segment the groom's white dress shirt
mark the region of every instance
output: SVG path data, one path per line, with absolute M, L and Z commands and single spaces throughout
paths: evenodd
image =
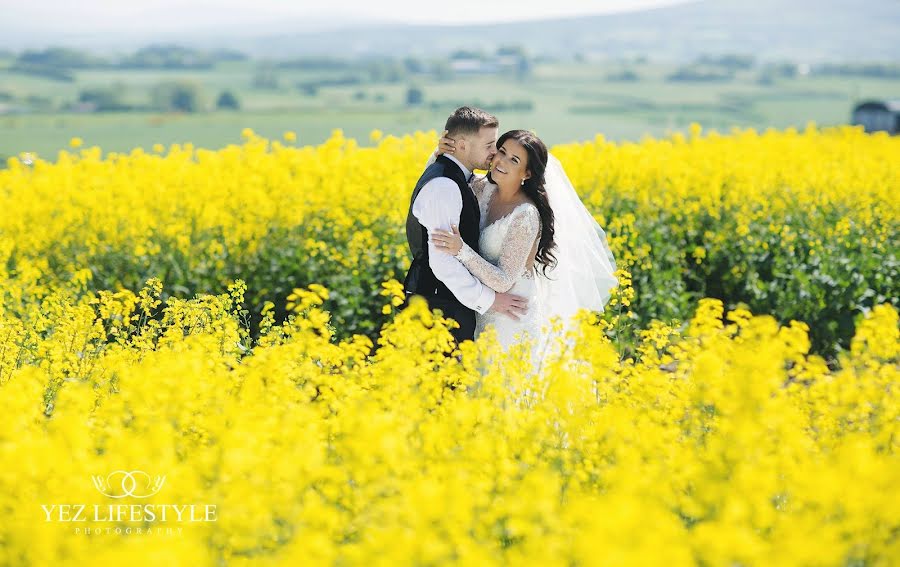
M 481 283 L 476 277 L 471 274 L 461 262 L 451 255 L 436 248 L 430 237 L 431 232 L 436 229 L 451 231 L 450 224 L 458 226 L 463 204 L 458 186 L 454 181 L 446 177 L 438 177 L 428 182 L 422 187 L 413 204 L 412 213 L 429 232 L 428 247 L 429 265 L 437 279 L 444 283 L 459 301 L 468 308 L 482 314 L 488 311 L 495 301 L 495 291 Z M 444 155 L 457 164 L 462 170 L 466 179 L 470 179 L 471 173 L 454 155 Z

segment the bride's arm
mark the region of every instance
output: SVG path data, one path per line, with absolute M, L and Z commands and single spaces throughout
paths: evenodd
M 483 258 L 464 242 L 456 256 L 470 272 L 484 284 L 496 291 L 502 293 L 508 292 L 523 273 L 540 228 L 540 218 L 536 208 L 532 204 L 520 208 L 512 213 L 513 217 L 510 221 L 510 225 L 502 243 L 502 252 L 497 266 L 495 266 Z

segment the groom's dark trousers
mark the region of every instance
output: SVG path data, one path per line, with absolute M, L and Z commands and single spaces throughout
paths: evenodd
M 461 326 L 451 331 L 457 343 L 474 338 L 476 312 L 462 304 L 453 294 L 448 287 L 435 276 L 429 264 L 428 231 L 412 213 L 412 206 L 424 185 L 433 179 L 440 177 L 447 177 L 454 181 L 458 186 L 463 203 L 458 228 L 463 241 L 479 254 L 480 214 L 478 203 L 460 167 L 451 160 L 442 155 L 428 167 L 418 181 L 411 197 L 406 226 L 407 239 L 413 260 L 404 282 L 404 289 L 407 301 L 414 295 L 420 295 L 426 299 L 430 308 L 442 310 L 445 317 L 454 319 Z

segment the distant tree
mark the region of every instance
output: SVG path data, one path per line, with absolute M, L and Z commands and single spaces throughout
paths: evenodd
M 433 62 L 431 66 L 431 71 L 437 80 L 443 82 L 452 80 L 454 77 L 454 72 L 452 66 L 449 61 L 441 59 Z
M 451 60 L 468 59 L 475 59 L 482 60 L 486 58 L 485 54 L 481 51 L 469 50 L 458 50 L 451 54 L 450 58 Z
M 354 92 L 353 99 L 358 101 L 365 100 L 367 95 L 365 91 L 361 90 Z
M 514 103 L 514 109 L 521 112 L 532 112 L 534 109 L 534 103 L 530 100 L 517 101 L 519 102 Z
M 124 88 L 120 85 L 114 86 L 95 87 L 83 89 L 79 93 L 78 102 L 92 104 L 95 111 L 102 112 L 108 112 L 126 110 L 129 108 L 122 100 Z
M 532 73 L 532 66 L 530 62 L 527 58 L 523 57 L 518 60 L 516 68 L 516 76 L 519 80 L 523 80 L 529 78 Z
M 209 53 L 176 45 L 152 45 L 140 49 L 133 54 L 121 60 L 119 66 L 123 68 L 147 68 L 180 69 L 188 68 L 197 69 L 209 68 L 213 67 L 214 59 Z
M 406 68 L 402 62 L 393 60 L 387 64 L 387 81 L 390 83 L 396 83 L 401 81 L 406 77 L 407 73 Z
M 691 65 L 678 68 L 675 72 L 666 76 L 666 80 L 672 82 L 725 82 L 733 80 L 734 76 L 732 70 L 722 69 L 715 69 L 705 68 L 695 65 Z
M 415 106 L 420 105 L 424 102 L 424 95 L 423 91 L 419 88 L 415 87 L 410 87 L 407 91 L 406 97 L 406 101 L 407 105 L 411 106 Z
M 52 110 L 53 104 L 52 99 L 49 97 L 35 94 L 31 94 L 26 97 L 25 101 L 29 107 L 36 110 L 47 111 Z
M 244 53 L 240 51 L 232 49 L 220 48 L 211 51 L 209 54 L 210 59 L 217 62 L 222 61 L 244 61 L 248 59 L 248 56 Z
M 367 68 L 368 74 L 371 82 L 380 83 L 396 83 L 401 81 L 406 75 L 406 68 L 401 62 L 394 60 L 373 60 L 368 63 Z
M 507 56 L 512 56 L 516 57 L 527 58 L 527 55 L 524 48 L 519 45 L 505 45 L 507 46 L 502 46 L 497 49 L 496 55 L 500 57 Z
M 171 105 L 174 110 L 186 112 L 195 112 L 199 109 L 198 98 L 195 91 L 189 88 L 181 87 L 177 87 L 174 91 L 171 98 Z
M 799 74 L 799 67 L 796 63 L 788 62 L 783 62 L 781 63 L 768 63 L 763 69 L 763 73 L 770 73 L 773 77 L 794 78 Z
M 770 86 L 775 84 L 775 77 L 773 72 L 765 70 L 760 72 L 757 78 L 757 84 L 765 86 Z
M 280 61 L 277 66 L 280 68 L 285 68 L 309 70 L 320 70 L 328 71 L 350 69 L 354 65 L 348 60 L 332 57 L 320 56 L 308 56 Z
M 216 108 L 219 110 L 240 110 L 240 103 L 236 96 L 229 90 L 221 91 L 216 103 Z
M 895 79 L 900 78 L 900 63 L 842 63 L 838 64 L 824 64 L 816 66 L 814 70 L 815 74 L 838 76 L 854 76 L 871 77 L 887 79 Z
M 534 108 L 534 103 L 530 100 L 516 100 L 512 101 L 498 101 L 487 103 L 480 103 L 476 105 L 489 111 L 498 113 L 505 112 L 532 112 Z
M 107 61 L 83 51 L 69 48 L 61 48 L 56 47 L 42 50 L 26 50 L 19 55 L 16 62 L 21 65 L 33 65 L 53 67 L 61 69 L 77 69 L 99 67 L 104 67 L 110 65 Z
M 406 57 L 403 61 L 403 65 L 406 72 L 416 74 L 421 74 L 426 72 L 426 66 L 420 59 L 413 57 Z
M 186 81 L 170 81 L 157 84 L 153 89 L 151 94 L 154 107 L 159 110 L 192 113 L 201 110 L 201 92 L 200 88 L 197 84 Z
M 698 58 L 697 63 L 704 65 L 710 65 L 722 67 L 734 71 L 751 69 L 755 63 L 755 58 L 751 55 L 729 54 L 715 56 L 713 55 L 704 55 Z
M 341 86 L 347 86 L 358 85 L 363 82 L 358 76 L 350 75 L 345 76 L 320 80 L 316 82 L 320 87 Z
M 319 86 L 314 82 L 300 82 L 295 85 L 299 91 L 306 96 L 314 97 L 318 94 Z
M 75 81 L 75 75 L 71 70 L 59 67 L 47 65 L 26 63 L 15 63 L 6 69 L 10 72 L 31 75 L 53 80 L 70 83 Z
M 254 75 L 252 83 L 254 87 L 258 89 L 275 90 L 279 89 L 279 81 L 278 76 L 273 66 L 269 64 L 263 64 L 258 67 Z
M 633 70 L 629 69 L 625 69 L 618 72 L 610 73 L 607 76 L 607 80 L 617 82 L 632 82 L 640 80 L 640 76 Z

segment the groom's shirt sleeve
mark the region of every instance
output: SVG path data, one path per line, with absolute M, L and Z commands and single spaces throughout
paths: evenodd
M 429 237 L 428 244 L 429 265 L 438 280 L 444 283 L 459 301 L 468 308 L 482 314 L 488 311 L 495 301 L 495 291 L 483 284 L 458 260 L 453 256 L 436 248 Z M 450 178 L 438 177 L 425 184 L 417 196 L 412 209 L 413 214 L 429 232 L 438 229 L 449 231 L 451 223 L 458 226 L 462 209 L 462 202 L 458 186 Z

